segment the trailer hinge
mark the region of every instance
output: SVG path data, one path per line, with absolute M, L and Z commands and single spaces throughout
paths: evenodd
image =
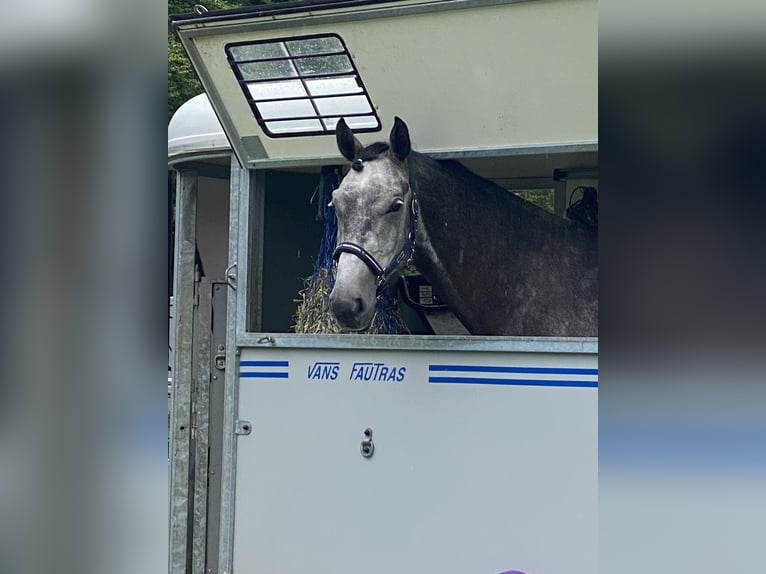
M 199 305 L 199 288 L 201 280 L 201 275 L 199 267 L 199 264 L 195 264 L 194 274 L 193 297 L 193 307 L 198 309 Z

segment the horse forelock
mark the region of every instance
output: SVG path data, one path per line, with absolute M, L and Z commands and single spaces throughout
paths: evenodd
M 377 142 L 367 146 L 359 151 L 356 155 L 354 159 L 358 159 L 364 161 L 369 161 L 378 158 L 389 150 L 390 148 L 389 144 L 382 142 Z
M 406 186 L 407 176 L 407 169 L 405 164 L 397 160 L 393 155 L 389 143 L 377 142 L 359 150 L 352 161 L 351 165 L 352 169 L 347 172 L 340 186 L 349 189 L 357 187 L 369 193 L 373 193 L 385 189 L 393 192 L 397 190 L 399 182 Z M 368 164 L 367 170 L 364 165 Z

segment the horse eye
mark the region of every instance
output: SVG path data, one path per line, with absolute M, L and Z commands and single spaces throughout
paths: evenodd
M 397 198 L 393 203 L 391 206 L 390 211 L 395 212 L 399 211 L 404 204 L 403 200 L 399 198 Z

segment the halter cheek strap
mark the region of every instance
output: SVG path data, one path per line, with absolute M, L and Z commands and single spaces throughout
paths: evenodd
M 407 241 L 384 269 L 371 253 L 359 245 L 351 242 L 342 242 L 337 245 L 333 253 L 333 258 L 336 262 L 342 253 L 349 253 L 361 259 L 377 278 L 376 296 L 380 295 L 390 281 L 400 269 L 410 263 L 414 254 L 416 244 L 418 217 L 419 219 L 419 207 L 415 193 L 415 183 L 411 167 L 408 162 L 409 185 L 411 194 L 410 203 L 410 228 Z

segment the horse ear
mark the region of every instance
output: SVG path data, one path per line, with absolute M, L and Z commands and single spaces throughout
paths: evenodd
M 339 150 L 344 157 L 350 161 L 353 161 L 357 154 L 363 147 L 359 141 L 348 126 L 342 117 L 337 123 L 335 132 L 337 145 Z
M 394 124 L 390 134 L 390 146 L 393 153 L 399 160 L 405 160 L 411 151 L 411 144 L 408 129 L 404 121 L 397 117 L 395 117 Z

